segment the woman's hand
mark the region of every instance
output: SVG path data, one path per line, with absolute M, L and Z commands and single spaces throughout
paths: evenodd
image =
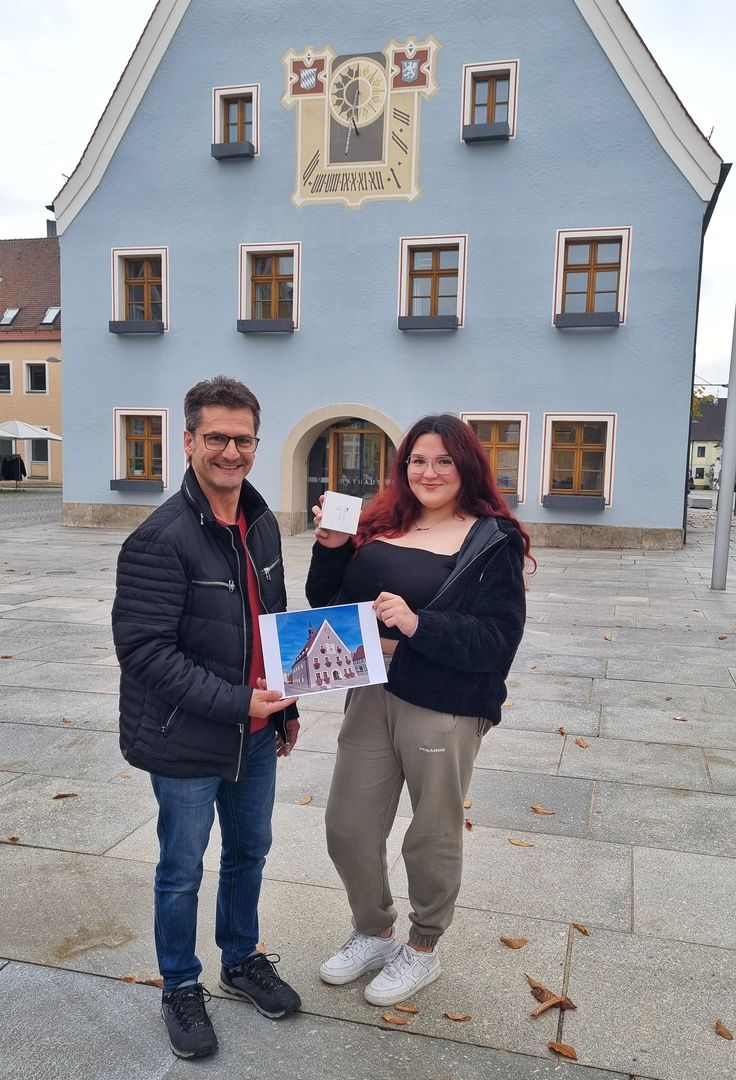
M 315 521 L 315 537 L 320 544 L 328 548 L 338 548 L 348 542 L 351 534 L 338 531 L 325 529 L 321 527 L 322 512 L 322 505 L 324 498 L 324 494 L 319 497 L 319 505 L 312 506 L 312 510 Z
M 386 627 L 397 627 L 405 636 L 412 636 L 417 629 L 418 617 L 408 606 L 401 596 L 387 592 L 381 592 L 373 604 L 377 617 Z

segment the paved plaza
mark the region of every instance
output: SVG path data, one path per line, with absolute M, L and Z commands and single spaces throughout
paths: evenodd
M 187 1077 L 304 1080 L 730 1080 L 736 1073 L 736 1044 L 715 1034 L 717 1019 L 736 1034 L 736 565 L 733 549 L 726 593 L 709 591 L 713 529 L 694 529 L 682 552 L 538 550 L 539 572 L 530 580 L 528 627 L 512 675 L 502 724 L 484 739 L 469 795 L 464 880 L 454 923 L 442 944 L 443 977 L 420 994 L 403 1027 L 392 1026 L 361 995 L 367 977 L 345 988 L 320 983 L 317 967 L 350 933 L 348 906 L 325 849 L 323 819 L 341 714 L 339 693 L 304 701 L 299 749 L 280 765 L 272 847 L 261 905 L 263 942 L 304 999 L 302 1013 L 278 1023 L 217 995 L 218 960 L 213 938 L 217 847 L 208 853 L 200 907 L 200 950 L 221 1050 L 212 1058 L 185 1063 L 172 1056 L 159 1015 L 160 990 L 135 981 L 157 974 L 152 929 L 152 881 L 156 857 L 155 806 L 147 776 L 125 765 L 117 741 L 117 671 L 109 623 L 116 557 L 124 533 L 18 522 L 0 534 L 0 1080 L 176 1080 Z M 303 584 L 312 541 L 304 535 L 284 540 L 291 607 L 305 607 Z M 390 842 L 391 877 L 403 933 L 407 928 L 407 888 L 400 850 L 409 808 L 404 800 Z M 550 1009 L 536 1018 L 526 974 L 573 1000 L 576 1010 Z M 550 1040 L 574 1046 L 578 1065 L 547 1050 Z M 528 939 L 522 949 L 505 948 L 500 937 Z M 443 1013 L 471 1016 L 457 1023 Z

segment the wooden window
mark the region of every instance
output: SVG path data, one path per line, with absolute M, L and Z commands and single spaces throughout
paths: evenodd
M 251 93 L 237 96 L 221 98 L 223 111 L 222 124 L 223 142 L 232 143 L 253 142 L 253 97 Z
M 128 415 L 126 419 L 125 453 L 126 469 L 125 475 L 127 479 L 139 479 L 162 480 L 162 415 Z
M 28 393 L 47 393 L 47 388 L 46 364 L 42 363 L 36 364 L 30 363 L 26 365 L 26 388 Z
M 706 451 L 706 446 L 698 446 L 696 450 L 696 457 L 705 457 Z
M 566 240 L 565 249 L 562 312 L 567 314 L 574 313 L 613 312 L 619 310 L 619 286 L 622 262 L 622 242 L 620 238 L 594 239 Z
M 457 245 L 447 246 L 412 248 L 410 252 L 409 265 L 409 281 L 408 314 L 413 316 L 457 315 L 459 249 Z
M 510 88 L 510 76 L 508 71 L 496 71 L 474 74 L 472 78 L 472 88 L 471 123 L 475 125 L 508 122 L 509 118 Z
M 593 495 L 604 495 L 604 488 L 608 426 L 606 421 L 553 421 L 552 426 L 550 492 L 556 494 Z
M 144 320 L 162 320 L 163 305 L 162 300 L 162 261 L 160 256 L 124 258 L 125 319 L 133 321 Z
M 518 494 L 520 438 L 521 426 L 520 421 L 506 420 L 468 420 L 469 426 L 474 430 L 488 453 L 490 464 L 500 490 L 504 494 Z
M 269 252 L 250 255 L 251 311 L 251 318 L 265 320 L 293 318 L 294 294 L 294 252 Z

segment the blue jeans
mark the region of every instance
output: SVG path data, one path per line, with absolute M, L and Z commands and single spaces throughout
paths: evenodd
M 276 752 L 274 728 L 270 725 L 250 737 L 245 762 L 245 779 L 237 783 L 214 777 L 183 779 L 150 775 L 159 810 L 157 830 L 161 852 L 155 879 L 155 939 L 159 967 L 166 991 L 200 976 L 202 966 L 195 952 L 198 896 L 203 870 L 203 861 L 217 805 L 222 841 L 215 935 L 224 967 L 239 964 L 254 951 L 258 941 L 258 904 L 263 870 L 272 839 L 271 820 L 275 794 Z

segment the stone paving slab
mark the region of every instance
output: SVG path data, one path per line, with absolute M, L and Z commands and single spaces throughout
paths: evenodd
M 481 747 L 476 759 L 476 767 L 525 772 L 555 774 L 558 768 L 562 751 L 563 741 L 559 735 L 518 730 L 506 725 L 512 723 L 513 708 L 503 710 L 504 722 L 491 730 L 482 740 Z
M 29 846 L 101 854 L 152 817 L 156 810 L 155 799 L 151 790 L 76 779 L 69 781 L 29 775 L 0 787 L 0 836 L 19 835 L 23 843 Z M 60 793 L 71 793 L 71 797 L 58 799 Z
M 21 774 L 17 773 L 5 772 L 0 772 L 0 785 L 6 784 L 18 778 Z
M 463 907 L 533 917 L 549 917 L 565 922 L 576 922 L 622 930 L 629 929 L 631 914 L 631 861 L 629 847 L 562 836 L 542 835 L 537 833 L 476 827 L 465 835 L 463 879 L 458 901 Z M 400 859 L 390 878 L 394 894 L 405 898 L 408 894 L 404 863 Z M 509 837 L 527 840 L 533 847 L 519 847 L 509 844 Z
M 592 678 L 556 675 L 544 675 L 537 677 L 534 673 L 512 672 L 507 679 L 508 694 L 510 699 L 518 698 L 526 701 L 534 699 L 555 700 L 579 704 L 590 704 L 591 698 Z
M 343 712 L 325 712 L 306 714 L 300 710 L 300 721 L 302 726 L 297 747 L 298 752 L 304 751 L 335 754 L 337 746 L 337 738 L 343 722 Z
M 117 663 L 112 642 L 109 638 L 106 643 L 99 640 L 95 642 L 81 640 L 73 641 L 64 641 L 63 650 L 65 662 L 72 664 L 88 663 L 97 665 L 100 661 L 109 659 Z M 21 648 L 15 654 L 25 659 L 40 661 L 55 661 L 59 659 L 60 645 L 57 641 L 49 644 L 45 643 L 36 647 Z M 102 628 L 94 627 L 95 632 Z
M 108 669 L 98 666 L 79 663 L 59 663 L 19 660 L 6 662 L 9 669 L 15 664 L 23 666 L 22 670 L 15 670 L 7 674 L 4 666 L 0 670 L 0 685 L 34 688 L 117 694 L 119 690 L 119 672 L 115 669 Z
M 614 659 L 607 661 L 606 678 L 610 680 L 641 681 L 648 681 L 671 685 L 676 684 L 719 686 L 734 689 L 734 681 L 726 665 L 691 665 L 686 662 L 669 664 L 639 660 Z
M 560 701 L 533 700 L 529 701 L 517 698 L 509 709 L 503 711 L 501 731 L 510 728 L 518 730 L 557 733 L 562 725 L 568 733 L 576 735 L 597 735 L 599 731 L 601 706 L 573 705 Z
M 636 932 L 672 940 L 696 942 L 736 950 L 736 861 L 729 858 L 636 847 L 633 854 L 634 866 L 634 928 Z
M 681 684 L 663 684 L 648 682 L 633 682 L 621 680 L 593 680 L 591 703 L 595 705 L 607 705 L 641 707 L 669 707 L 668 697 L 675 711 L 709 710 L 705 700 L 705 691 L 700 687 Z M 720 693 L 730 693 L 722 689 Z
M 719 751 L 715 753 L 709 750 L 706 754 L 707 766 L 712 779 L 714 790 L 721 793 L 736 794 L 736 752 Z
M 588 833 L 593 786 L 592 781 L 496 770 L 476 767 L 468 794 L 473 806 L 466 810 L 466 818 L 476 825 L 582 837 Z M 535 815 L 531 809 L 532 805 L 554 810 L 554 815 Z
M 578 1008 L 565 1013 L 562 1039 L 575 1046 L 581 1064 L 622 1071 L 626 1076 L 664 1080 L 729 1080 L 734 1074 L 734 1043 L 719 1038 L 714 1031 L 715 1020 L 720 1017 L 732 1030 L 736 1030 L 733 988 L 736 983 L 736 954 L 724 949 L 662 941 L 600 930 L 583 939 L 579 934 L 574 938 L 569 993 Z
M 580 748 L 569 735 L 565 740 L 559 774 L 616 781 L 708 791 L 710 786 L 703 753 L 699 747 L 598 738 L 589 740 L 586 748 Z
M 606 663 L 605 659 L 584 656 L 534 653 L 525 653 L 516 657 L 512 670 L 516 674 L 520 674 L 533 671 L 540 675 L 568 675 L 585 678 L 604 677 Z
M 736 749 L 736 718 L 720 716 L 698 710 L 688 714 L 671 707 L 618 707 L 611 705 L 603 705 L 600 733 L 603 738 L 617 738 L 626 740 Z M 687 721 L 678 721 L 674 717 L 687 715 Z
M 590 836 L 595 839 L 647 847 L 661 847 L 677 851 L 736 857 L 736 804 L 729 796 L 664 787 L 649 787 L 596 781 Z
M 118 738 L 114 732 L 78 731 L 26 724 L 2 723 L 0 727 L 0 769 L 11 772 L 34 773 L 51 776 L 108 780 L 127 765 L 120 753 Z
M 151 988 L 75 973 L 11 963 L 0 972 L 0 998 L 3 1015 L 3 1052 L 0 1056 L 0 1080 L 112 1080 L 157 1080 L 166 1076 L 174 1059 L 164 1035 L 158 1007 L 161 992 Z
M 26 687 L 0 687 L 0 721 L 7 722 L 65 727 L 118 732 L 119 722 L 118 695 L 114 694 L 77 693 L 66 691 L 30 689 Z M 64 724 L 65 719 L 71 723 Z

